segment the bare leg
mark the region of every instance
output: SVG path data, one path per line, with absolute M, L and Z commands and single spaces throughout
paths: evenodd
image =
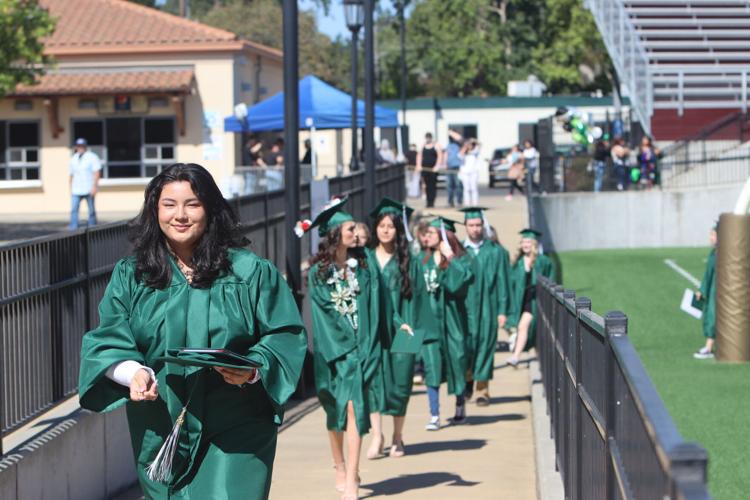
M 714 350 L 714 339 L 712 338 L 706 338 L 706 342 L 705 346 L 706 348 L 709 352 L 713 352 Z
M 346 470 L 343 453 L 343 433 L 341 432 L 328 430 L 328 433 L 334 465 L 336 471 L 335 478 L 335 485 L 337 490 L 343 492 L 346 484 Z
M 526 345 L 528 337 L 528 333 L 533 317 L 530 313 L 524 312 L 521 317 L 518 326 L 518 335 L 516 341 L 515 348 L 512 357 L 517 362 Z
M 384 438 L 382 430 L 382 419 L 380 413 L 370 413 L 370 419 L 372 431 L 372 441 L 367 453 L 367 458 L 371 460 L 379 457 L 383 454 Z
M 346 484 L 342 500 L 358 500 L 358 495 L 359 479 L 358 470 L 362 443 L 362 439 L 358 432 L 355 413 L 353 403 L 349 400 L 347 408 L 347 419 L 346 434 L 347 446 L 346 479 Z
M 390 457 L 401 457 L 405 454 L 403 442 L 403 430 L 405 423 L 405 416 L 394 416 L 394 428 L 392 442 L 392 446 L 390 452 Z

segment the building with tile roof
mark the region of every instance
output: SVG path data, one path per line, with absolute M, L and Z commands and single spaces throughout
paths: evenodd
M 177 161 L 198 163 L 208 167 L 220 185 L 227 185 L 236 165 L 242 165 L 242 135 L 223 132 L 223 117 L 232 114 L 235 104 L 257 102 L 283 89 L 282 52 L 224 31 L 124 0 L 39 0 L 57 21 L 55 32 L 45 41 L 45 52 L 56 61 L 34 85 L 20 85 L 0 102 L 0 213 L 65 212 L 69 209 L 68 164 L 75 139 L 82 136 L 102 159 L 103 170 L 97 202 L 98 212 L 136 212 L 141 205 L 144 185 L 165 166 Z

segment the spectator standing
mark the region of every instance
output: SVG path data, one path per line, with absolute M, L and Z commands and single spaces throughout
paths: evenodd
M 524 160 L 524 166 L 530 173 L 531 184 L 530 188 L 533 188 L 538 185 L 537 179 L 539 163 L 539 153 L 534 146 L 533 142 L 527 138 L 524 142 L 523 156 Z
M 266 154 L 263 159 L 263 162 L 261 166 L 266 166 L 270 167 L 277 166 L 284 166 L 284 157 L 283 155 L 284 141 L 282 138 L 278 138 L 274 143 L 271 148 Z
M 630 154 L 630 152 L 628 148 L 624 146 L 624 140 L 619 137 L 615 139 L 614 144 L 611 150 L 611 155 L 614 165 L 615 173 L 617 180 L 617 190 L 620 191 L 626 190 L 628 186 L 628 178 L 627 159 Z
M 650 189 L 657 184 L 658 175 L 657 170 L 657 157 L 660 151 L 654 147 L 649 136 L 643 136 L 639 150 L 640 182 L 648 189 Z
M 95 200 L 102 167 L 99 157 L 87 148 L 87 141 L 83 138 L 79 138 L 75 141 L 74 152 L 69 164 L 69 169 L 71 193 L 71 212 L 69 229 L 74 230 L 79 227 L 79 213 L 81 200 L 85 199 L 88 207 L 88 227 L 94 226 L 97 222 L 95 207 Z
M 458 174 L 463 162 L 460 156 L 464 140 L 463 136 L 454 130 L 449 129 L 449 142 L 446 148 L 446 164 L 447 170 L 446 174 L 448 202 L 451 207 L 454 207 L 456 202 L 459 206 L 463 206 L 463 186 Z
M 396 157 L 394 151 L 391 149 L 390 144 L 388 139 L 382 139 L 379 147 L 376 153 L 377 158 L 376 159 L 378 165 L 391 165 L 396 163 Z
M 407 171 L 407 193 L 408 197 L 415 198 L 421 197 L 421 183 L 420 174 L 417 169 L 417 159 L 418 153 L 416 144 L 410 144 L 409 149 L 406 153 Z
M 439 145 L 434 141 L 431 133 L 425 134 L 425 142 L 417 157 L 417 170 L 421 172 L 422 178 L 425 184 L 426 198 L 426 208 L 433 208 L 437 192 L 437 171 L 438 167 L 442 162 L 442 151 Z
M 312 165 L 312 152 L 311 141 L 309 138 L 304 141 L 305 152 L 303 157 L 300 161 L 301 165 Z
M 609 148 L 607 141 L 599 139 L 595 144 L 593 156 L 593 160 L 595 176 L 594 187 L 594 192 L 599 192 L 601 191 L 606 170 L 607 159 L 610 155 Z
M 248 140 L 246 144 L 247 160 L 249 166 L 258 166 L 260 160 L 262 156 L 263 143 L 260 139 L 253 137 Z
M 479 202 L 478 187 L 478 183 L 480 167 L 480 144 L 473 138 L 465 142 L 460 154 L 463 164 L 460 170 L 460 178 L 463 185 L 463 197 L 466 204 L 470 206 L 476 206 Z
M 506 161 L 509 165 L 509 170 L 508 175 L 511 181 L 509 194 L 505 197 L 506 201 L 511 201 L 515 190 L 518 189 L 523 195 L 524 191 L 519 179 L 523 179 L 523 157 L 520 151 L 520 148 L 518 144 L 512 146 L 511 150 L 506 158 Z

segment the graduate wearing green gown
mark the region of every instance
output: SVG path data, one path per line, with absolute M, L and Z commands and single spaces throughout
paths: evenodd
M 484 213 L 485 207 L 467 207 L 460 210 L 465 213 L 465 222 L 468 238 L 463 242 L 468 254 L 472 259 L 472 268 L 474 275 L 474 280 L 467 298 L 467 307 L 469 311 L 475 311 L 476 320 L 471 327 L 468 345 L 470 371 L 477 384 L 475 395 L 477 406 L 488 406 L 490 398 L 488 381 L 493 378 L 494 366 L 494 356 L 496 348 L 498 327 L 505 325 L 510 308 L 510 270 L 509 255 L 506 249 L 486 238 L 487 225 Z M 467 383 L 467 395 L 472 392 L 472 380 Z
M 374 268 L 379 269 L 384 289 L 389 293 L 389 307 L 392 312 L 387 315 L 393 318 L 393 333 L 398 332 L 402 324 L 407 324 L 419 334 L 437 329 L 426 292 L 422 266 L 418 258 L 411 255 L 407 235 L 408 219 L 414 209 L 385 197 L 370 214 L 375 220 L 372 231 L 371 247 L 368 251 L 369 260 Z M 394 416 L 394 429 L 389 456 L 400 457 L 404 455 L 403 430 L 407 408 L 412 389 L 416 352 L 395 352 L 390 349 L 393 338 L 383 344 L 382 368 L 385 382 L 385 414 Z M 372 443 L 367 455 L 371 460 L 383 454 L 382 424 L 379 413 L 371 416 L 374 434 Z
M 554 279 L 555 273 L 554 263 L 545 255 L 538 253 L 538 241 L 541 233 L 532 229 L 525 229 L 520 232 L 522 237 L 520 254 L 511 268 L 511 312 L 508 319 L 508 327 L 518 327 L 518 332 L 512 355 L 507 362 L 513 366 L 517 365 L 522 351 L 527 351 L 535 345 L 536 302 L 536 285 L 538 276 L 543 276 L 549 279 Z M 527 263 L 533 259 L 533 265 L 527 270 Z
M 357 247 L 353 217 L 342 209 L 347 199 L 339 200 L 334 199 L 308 226 L 308 230 L 317 227 L 322 238 L 321 249 L 311 260 L 311 267 L 308 272 L 308 284 L 313 324 L 314 371 L 317 395 L 326 414 L 326 421 L 334 462 L 337 471 L 336 488 L 345 493 L 341 498 L 356 498 L 359 483 L 358 467 L 362 436 L 370 430 L 370 413 L 385 410 L 385 386 L 381 367 L 383 339 L 389 336 L 390 322 L 387 315 L 387 295 L 382 288 L 378 269 L 369 264 L 363 249 Z M 342 434 L 345 430 L 348 444 L 348 459 L 344 463 Z
M 717 238 L 718 223 L 712 229 L 710 235 L 710 240 L 712 248 L 708 256 L 706 267 L 699 291 L 696 297 L 702 305 L 702 324 L 704 337 L 706 338 L 705 345 L 694 354 L 695 359 L 710 359 L 714 357 L 715 328 L 716 322 L 716 245 Z
M 443 382 L 447 382 L 448 393 L 456 396 L 456 412 L 452 422 L 456 424 L 463 423 L 465 416 L 464 395 L 468 362 L 466 351 L 466 344 L 469 333 L 470 316 L 466 306 L 466 299 L 473 277 L 471 258 L 467 255 L 455 236 L 455 221 L 439 217 L 430 223 L 426 237 L 428 249 L 420 254 L 419 259 L 423 266 L 426 286 L 433 315 L 438 326 L 437 330 L 426 332 L 421 352 L 425 370 L 425 383 L 427 387 L 430 406 L 431 419 L 426 427 L 427 431 L 440 429 L 438 388 Z M 440 264 L 435 261 L 436 255 Z
M 236 220 L 207 171 L 196 165 L 177 164 L 163 171 L 147 187 L 145 207 L 133 226 L 139 233 L 133 237 L 135 256 L 118 261 L 99 307 L 100 325 L 83 337 L 79 387 L 80 405 L 90 410 L 104 413 L 125 405 L 140 485 L 147 499 L 264 499 L 268 497 L 278 428 L 283 416 L 283 406 L 296 388 L 307 346 L 304 328 L 290 289 L 272 263 L 232 244 L 242 242 L 231 234 L 236 228 Z M 187 367 L 160 361 L 168 348 L 224 348 L 247 357 L 260 367 L 256 370 L 217 370 L 210 368 Z M 185 406 L 184 415 L 169 476 L 165 481 L 151 479 L 147 472 Z M 149 256 L 163 256 L 163 266 L 156 257 L 149 268 Z M 223 259 L 225 270 L 210 266 Z M 205 258 L 210 251 L 216 251 L 215 260 Z M 122 374 L 134 365 L 134 373 Z M 226 258 L 219 258 L 223 246 Z

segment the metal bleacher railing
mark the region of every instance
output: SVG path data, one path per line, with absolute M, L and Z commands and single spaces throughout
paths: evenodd
M 556 462 L 562 477 L 566 498 L 607 500 L 616 499 L 655 499 L 702 500 L 711 498 L 706 485 L 707 452 L 701 446 L 683 440 L 644 368 L 627 334 L 627 318 L 622 312 L 611 312 L 602 317 L 591 311 L 591 301 L 586 298 L 576 298 L 575 293 L 541 277 L 537 285 L 537 350 L 556 453 Z
M 131 251 L 127 236 L 127 222 L 123 221 L 9 244 L 0 247 L 0 437 L 20 427 L 51 407 L 77 393 L 81 340 L 84 333 L 98 324 L 98 306 L 116 262 Z M 283 270 L 287 236 L 284 219 L 285 193 L 284 188 L 229 199 L 238 214 L 246 236 L 251 242 L 250 249 Z M 364 201 L 364 171 L 328 180 L 330 194 L 350 197 L 349 206 L 354 216 L 363 221 L 366 216 Z M 376 195 L 402 199 L 405 193 L 403 164 L 376 169 Z M 310 184 L 301 184 L 300 201 L 302 217 L 310 217 Z M 302 259 L 310 257 L 310 238 L 306 235 L 302 241 Z M 0 438 L 0 456 L 4 452 Z

